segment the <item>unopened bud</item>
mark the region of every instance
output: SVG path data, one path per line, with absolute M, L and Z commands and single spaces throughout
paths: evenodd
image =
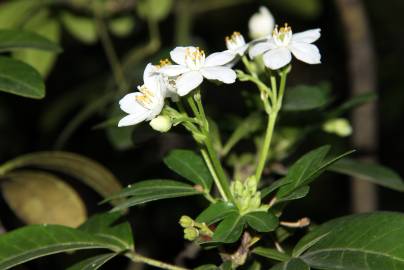
M 193 227 L 195 223 L 193 219 L 188 216 L 184 215 L 182 216 L 181 217 L 179 223 L 183 228 L 192 227 Z
M 333 133 L 341 137 L 345 137 L 351 135 L 352 133 L 352 128 L 348 120 L 347 120 L 343 118 L 336 118 L 328 121 L 323 125 L 323 130 L 329 133 Z
M 250 19 L 248 24 L 249 28 L 249 32 L 250 36 L 252 39 L 256 39 L 260 38 L 267 37 L 271 34 L 274 28 L 275 22 L 274 18 L 270 12 L 266 7 L 262 6 L 259 8 L 259 12 L 258 12 L 252 15 Z
M 242 185 L 241 181 L 235 180 L 237 181 L 232 182 L 232 186 L 231 187 L 233 195 L 237 197 L 237 196 L 241 196 L 241 195 L 243 192 L 244 188 L 243 187 L 243 183 Z
M 259 192 L 257 193 L 250 199 L 249 206 L 250 209 L 256 209 L 260 207 L 261 203 L 260 193 Z
M 199 232 L 196 228 L 192 227 L 189 227 L 184 229 L 184 238 L 188 240 L 193 241 L 199 236 Z
M 246 182 L 246 186 L 248 190 L 251 193 L 249 194 L 254 194 L 256 192 L 257 188 L 257 181 L 255 176 L 251 176 L 247 178 Z
M 172 125 L 171 119 L 167 116 L 162 115 L 158 116 L 150 121 L 150 126 L 155 130 L 163 133 L 168 131 L 171 129 Z

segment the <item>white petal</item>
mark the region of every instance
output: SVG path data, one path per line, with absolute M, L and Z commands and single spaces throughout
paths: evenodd
M 265 42 L 261 42 L 254 45 L 250 48 L 249 53 L 250 58 L 254 58 L 259 55 L 260 55 L 269 50 L 272 49 L 276 48 L 276 46 L 273 42 L 272 40 L 266 40 Z
M 159 71 L 163 74 L 171 77 L 173 76 L 177 76 L 186 72 L 190 70 L 186 66 L 178 65 L 168 65 L 159 69 Z
M 264 63 L 266 66 L 273 70 L 275 70 L 285 66 L 291 61 L 291 55 L 290 51 L 286 48 L 285 47 L 281 47 L 269 51 L 265 53 L 263 57 Z
M 228 63 L 234 59 L 234 54 L 226 50 L 227 51 L 218 52 L 210 54 L 205 60 L 205 64 L 204 65 L 205 67 L 220 66 Z
M 180 65 L 185 65 L 185 56 L 187 48 L 193 48 L 191 47 L 177 47 L 171 51 L 170 54 L 172 60 L 176 63 Z
M 181 97 L 186 95 L 192 90 L 196 88 L 201 84 L 203 80 L 203 76 L 197 71 L 192 71 L 185 73 L 178 77 L 176 83 L 178 93 Z
M 147 121 L 151 120 L 160 114 L 163 108 L 164 104 L 164 97 L 162 96 L 158 97 L 156 97 L 153 101 L 153 106 L 149 112 L 149 114 L 146 119 Z
M 311 43 L 312 43 L 319 39 L 321 35 L 320 31 L 322 30 L 318 28 L 316 29 L 308 30 L 306 31 L 294 34 L 293 35 L 292 40 L 296 42 Z
M 239 55 L 241 56 L 244 55 L 249 46 L 249 44 L 246 44 L 238 48 L 235 52 Z
M 316 45 L 305 43 L 301 43 L 293 42 L 290 46 L 290 48 L 294 56 L 298 59 L 309 64 L 317 64 L 321 63 L 321 57 L 320 53 Z
M 128 126 L 137 124 L 143 121 L 148 117 L 148 112 L 150 111 L 145 111 L 141 114 L 130 114 L 121 119 L 118 124 L 118 127 Z
M 204 67 L 204 68 L 200 70 L 203 76 L 208 79 L 211 80 L 216 80 L 229 84 L 234 83 L 237 77 L 235 71 L 230 68 L 222 66 L 219 66 L 215 67 Z
M 146 109 L 138 103 L 135 97 L 142 94 L 138 92 L 135 93 L 131 93 L 124 96 L 119 102 L 120 108 L 125 112 L 129 114 L 135 114 L 139 112 L 141 112 Z

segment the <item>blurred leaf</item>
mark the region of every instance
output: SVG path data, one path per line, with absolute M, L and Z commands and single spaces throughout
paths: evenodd
M 292 13 L 305 18 L 312 19 L 316 18 L 321 15 L 322 9 L 322 2 L 319 0 L 298 0 L 300 1 L 292 0 L 270 0 L 272 1 L 268 1 L 272 5 L 276 5 L 288 12 Z
M 157 0 L 139 0 L 136 6 L 138 15 L 143 19 L 148 19 L 156 21 L 159 21 L 164 19 L 167 17 L 171 10 L 173 2 L 172 0 L 163 0 L 165 1 Z
M 370 270 L 393 269 L 404 269 L 404 246 L 401 241 L 404 237 L 404 215 L 400 213 L 386 212 L 370 213 L 347 216 L 330 221 L 320 226 L 302 238 L 295 247 L 295 250 L 300 250 L 302 246 L 306 246 L 315 239 L 322 237 L 315 244 L 310 246 L 300 257 L 304 261 L 313 268 L 328 269 L 365 269 Z
M 34 259 L 52 254 L 69 251 L 89 249 L 109 249 L 115 252 L 119 252 L 125 250 L 125 246 L 121 244 L 117 245 L 116 241 L 107 240 L 103 238 L 75 229 L 58 225 L 30 225 L 7 233 L 0 236 L 0 269 L 5 270 Z
M 404 184 L 402 179 L 397 173 L 390 169 L 381 165 L 373 163 L 366 163 L 351 159 L 343 159 L 338 161 L 329 167 L 328 170 L 344 174 L 366 180 L 379 185 L 393 189 L 399 191 L 404 191 Z
M 97 34 L 96 25 L 94 19 L 88 17 L 78 16 L 68 12 L 63 12 L 60 17 L 64 25 L 69 32 L 73 36 L 80 41 L 87 44 L 94 44 L 97 40 Z
M 272 213 L 270 212 L 258 211 L 257 212 L 253 212 L 247 213 L 244 217 L 249 226 L 251 227 L 258 232 L 269 232 L 275 230 L 279 223 L 278 218 Z
M 261 268 L 261 263 L 257 262 L 259 261 L 255 261 L 249 266 L 248 270 L 261 270 L 262 266 Z
M 163 199 L 180 197 L 196 195 L 202 194 L 192 186 L 181 182 L 170 180 L 147 180 L 145 181 L 138 182 L 125 188 L 120 192 L 107 198 L 105 201 L 108 201 L 114 199 L 130 197 L 124 202 L 113 208 L 112 211 L 117 211 L 148 202 Z
M 169 168 L 178 174 L 195 184 L 200 185 L 205 189 L 203 190 L 209 191 L 213 183 L 213 179 L 206 164 L 202 157 L 201 157 L 194 152 L 190 150 L 173 150 L 164 158 L 164 162 L 167 166 Z
M 224 220 L 220 222 L 214 233 L 212 240 L 215 241 L 227 243 L 232 243 L 237 241 L 240 237 L 242 233 L 245 223 L 245 219 L 238 213 L 233 213 L 229 215 L 228 214 Z
M 280 252 L 275 249 L 261 247 L 257 247 L 252 250 L 252 253 L 265 257 L 271 259 L 278 261 L 286 261 L 291 258 L 290 257 L 288 254 Z
M 58 224 L 73 227 L 77 227 L 86 220 L 86 209 L 84 204 L 80 197 L 72 187 L 57 177 L 49 173 L 32 171 L 17 171 L 6 175 L 5 181 L 2 186 L 2 191 L 6 202 L 19 218 L 28 224 Z
M 69 270 L 94 270 L 98 269 L 110 260 L 116 256 L 117 256 L 117 253 L 108 253 L 106 254 L 98 255 L 84 260 L 66 269 Z
M 80 180 L 92 188 L 102 196 L 106 197 L 121 190 L 122 186 L 112 173 L 103 166 L 93 160 L 77 154 L 66 152 L 55 151 L 51 152 L 40 152 L 28 154 L 20 156 L 13 160 L 7 162 L 0 167 L 0 176 L 12 170 L 23 167 L 37 167 L 51 170 L 67 174 Z M 118 203 L 113 201 L 112 203 Z
M 116 19 L 111 19 L 108 24 L 110 29 L 112 33 L 119 37 L 123 37 L 127 36 L 133 31 L 135 24 L 135 23 L 132 16 L 122 16 L 124 17 L 114 18 Z
M 330 88 L 328 84 L 323 83 L 315 86 L 300 85 L 286 90 L 285 94 L 284 103 L 282 107 L 283 111 L 300 111 L 311 110 L 321 108 L 328 104 L 330 100 Z
M 329 113 L 329 118 L 333 118 L 337 117 L 346 112 L 354 108 L 356 108 L 360 106 L 369 102 L 371 102 L 377 99 L 377 93 L 375 92 L 371 92 L 362 94 L 355 96 L 349 100 L 345 102 L 338 107 L 336 109 Z
M 201 213 L 200 213 L 196 219 L 196 221 L 201 223 L 204 222 L 209 225 L 217 222 L 223 219 L 230 214 L 234 213 L 238 213 L 238 209 L 231 203 L 222 201 L 212 204 Z
M 16 60 L 6 57 L 0 56 L 0 90 L 5 92 L 29 98 L 40 99 L 45 96 L 45 86 L 43 81 L 39 73 L 34 69 L 30 66 L 20 61 Z
M 61 48 L 56 44 L 46 38 L 42 37 L 42 36 L 32 32 L 20 30 L 6 29 L 0 31 L 0 51 L 9 51 L 19 49 L 27 48 L 31 48 L 41 50 L 45 50 L 57 52 L 61 52 Z
M 222 270 L 231 270 L 233 269 L 231 261 L 226 261 L 222 263 L 219 269 Z
M 194 268 L 194 270 L 216 270 L 220 269 L 215 265 L 211 264 L 205 264 L 207 265 L 202 265 L 198 267 Z
M 44 3 L 43 1 L 21 0 L 2 2 L 0 6 L 0 28 L 14 28 L 16 27 L 29 16 L 33 16 L 33 10 Z
M 269 269 L 272 270 L 310 270 L 310 267 L 302 260 L 298 258 L 291 258 L 291 259 L 285 262 L 278 264 L 271 268 Z
M 78 228 L 81 230 L 108 239 L 112 238 L 116 241 L 120 243 L 125 245 L 127 249 L 134 250 L 134 245 L 132 231 L 131 226 L 128 222 L 124 222 L 120 221 L 122 214 L 117 212 L 113 213 L 105 213 L 99 214 L 92 216 L 83 224 Z

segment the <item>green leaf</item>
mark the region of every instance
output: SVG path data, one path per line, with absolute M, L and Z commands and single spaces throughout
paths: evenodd
M 109 27 L 112 33 L 119 37 L 124 37 L 129 35 L 132 31 L 135 25 L 134 21 L 132 16 L 125 16 L 117 18 L 116 18 L 109 21 Z
M 221 202 L 223 201 L 212 204 L 201 213 L 199 215 L 196 219 L 196 221 L 201 223 L 204 222 L 209 225 L 210 225 L 219 221 L 223 219 L 230 214 L 234 213 L 238 213 L 238 209 L 231 203 L 227 202 Z
M 208 264 L 204 265 L 194 268 L 194 270 L 216 270 L 220 269 L 215 265 L 211 264 Z
M 41 5 L 43 5 L 43 1 L 21 0 L 15 0 L 13 1 L 2 1 L 0 9 L 0 28 L 16 28 L 22 24 L 26 20 L 27 16 L 31 16 L 37 10 L 38 10 Z
M 336 219 L 328 222 L 318 227 L 300 240 L 294 250 L 300 250 L 309 243 L 316 239 L 321 238 L 308 248 L 300 257 L 303 260 L 313 268 L 336 270 L 337 269 L 352 270 L 363 269 L 370 270 L 393 269 L 404 269 L 404 245 L 401 243 L 404 238 L 404 215 L 400 213 L 386 212 L 378 212 L 373 213 L 353 215 Z
M 279 261 L 286 261 L 290 259 L 290 257 L 288 254 L 281 252 L 280 252 L 275 249 L 260 247 L 258 247 L 253 250 L 252 249 L 252 253 L 271 259 Z
M 271 185 L 260 190 L 261 199 L 264 198 L 282 186 L 287 184 L 283 178 L 278 180 L 277 180 L 272 183 Z
M 272 231 L 276 229 L 279 223 L 278 218 L 272 213 L 270 212 L 258 211 L 257 212 L 253 212 L 247 213 L 244 217 L 249 226 L 250 226 L 255 230 L 258 232 L 267 232 Z
M 173 5 L 173 1 L 171 0 L 163 0 L 165 1 L 157 0 L 139 0 L 136 6 L 138 15 L 143 19 L 148 19 L 154 21 L 159 21 L 164 19 L 167 17 L 171 10 Z
M 335 118 L 341 115 L 346 112 L 350 111 L 351 109 L 356 108 L 360 106 L 369 102 L 371 102 L 377 99 L 377 93 L 375 92 L 368 92 L 370 93 L 366 93 L 354 96 L 354 97 L 342 104 L 334 110 L 330 112 L 327 118 Z
M 321 108 L 328 104 L 330 100 L 330 88 L 328 84 L 322 84 L 314 86 L 300 85 L 286 91 L 285 94 L 284 103 L 282 107 L 283 111 L 303 111 L 316 109 Z
M 220 223 L 219 224 L 214 233 L 212 240 L 215 241 L 227 243 L 232 243 L 237 241 L 240 237 L 242 233 L 245 224 L 245 220 L 242 216 L 237 213 L 233 213 L 229 215 Z
M 272 270 L 310 270 L 310 267 L 302 260 L 298 258 L 293 258 L 289 260 L 289 261 L 278 264 L 271 268 L 269 269 Z
M 95 215 L 90 218 L 78 228 L 81 230 L 93 234 L 106 239 L 107 240 L 109 239 L 117 242 L 129 249 L 133 250 L 134 248 L 133 236 L 131 226 L 128 222 L 121 222 L 118 220 L 122 217 L 121 213 L 116 212 L 114 213 L 104 213 Z
M 359 179 L 366 180 L 379 185 L 399 191 L 404 191 L 404 184 L 402 179 L 397 173 L 390 169 L 381 165 L 373 163 L 366 163 L 358 161 L 351 159 L 343 159 L 338 161 L 329 167 L 328 170 L 340 173 L 359 178 Z
M 45 86 L 40 74 L 34 69 L 30 66 L 20 61 L 16 60 L 6 57 L 0 56 L 0 90 L 5 92 L 29 98 L 40 99 L 45 96 Z
M 56 44 L 44 37 L 35 33 L 27 31 L 19 30 L 6 29 L 2 29 L 0 32 L 0 51 L 10 51 L 18 49 L 27 48 L 31 48 L 56 52 L 60 52 L 61 48 Z
M 106 254 L 98 255 L 84 260 L 66 269 L 69 270 L 94 270 L 98 269 L 106 263 L 113 258 L 119 254 L 116 253 L 108 253 Z
M 122 203 L 113 208 L 112 211 L 116 211 L 121 210 L 137 205 L 152 201 L 164 199 L 196 195 L 202 194 L 192 186 L 181 182 L 170 180 L 147 180 L 136 183 L 125 188 L 120 192 L 106 199 L 106 201 L 119 198 L 124 198 L 129 197 Z
M 97 35 L 96 26 L 94 20 L 91 18 L 81 16 L 77 16 L 71 13 L 67 12 L 63 12 L 60 17 L 64 25 L 69 32 L 77 39 L 84 43 L 89 44 L 94 44 L 97 40 Z
M 89 234 L 79 230 L 66 227 L 59 225 L 31 225 L 13 231 L 0 236 L 0 269 L 5 270 L 28 261 L 41 257 L 57 253 L 77 250 L 90 249 L 109 249 L 115 252 L 119 252 L 125 250 L 125 246 L 121 245 L 117 245 L 116 241 L 111 241 L 104 238 Z
M 164 159 L 164 163 L 172 170 L 190 181 L 195 184 L 200 185 L 207 191 L 209 191 L 213 182 L 213 179 L 203 159 L 192 151 L 188 150 L 172 150 Z
M 308 186 L 302 186 L 292 191 L 292 192 L 277 199 L 276 202 L 277 203 L 288 201 L 295 200 L 303 198 L 309 193 L 310 189 L 310 187 Z

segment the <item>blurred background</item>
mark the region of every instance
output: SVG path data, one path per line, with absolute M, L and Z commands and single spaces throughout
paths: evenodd
M 356 157 L 367 160 L 377 160 L 403 176 L 404 130 L 402 126 L 404 107 L 403 75 L 404 63 L 403 0 L 387 0 L 382 3 L 376 0 L 336 0 L 332 1 L 312 0 L 156 0 L 152 1 L 140 0 L 56 0 L 52 1 L 22 0 L 0 2 L 0 28 L 19 28 L 34 31 L 60 44 L 64 51 L 58 54 L 31 50 L 13 52 L 13 56 L 36 67 L 46 80 L 46 97 L 39 101 L 0 93 L 0 163 L 6 162 L 27 153 L 58 150 L 73 152 L 92 159 L 111 171 L 123 186 L 144 179 L 177 177 L 164 166 L 162 159 L 173 147 L 193 148 L 192 139 L 179 129 L 164 135 L 152 132 L 148 125 L 118 129 L 115 125 L 120 116 L 118 101 L 126 92 L 135 90 L 137 85 L 141 84 L 143 69 L 148 62 L 158 63 L 159 59 L 168 58 L 170 50 L 178 45 L 198 45 L 210 52 L 225 50 L 224 37 L 238 30 L 249 40 L 248 20 L 262 6 L 267 6 L 280 26 L 287 21 L 295 32 L 319 27 L 322 31 L 321 39 L 317 43 L 322 55 L 322 65 L 312 66 L 294 62 L 292 72 L 288 79 L 288 86 L 307 85 L 326 85 L 331 90 L 329 108 L 335 107 L 354 95 L 368 91 L 376 91 L 379 97 L 357 110 L 342 115 L 351 120 L 353 136 L 343 138 L 326 132 L 315 132 L 294 150 L 287 163 L 308 150 L 326 143 L 332 144 L 337 152 L 353 148 L 357 149 Z M 308 197 L 291 204 L 285 214 L 288 219 L 296 219 L 307 216 L 317 223 L 357 211 L 377 210 L 404 211 L 402 193 L 382 188 L 353 185 L 348 177 L 326 172 L 313 186 Z M 168 200 L 132 209 L 130 215 L 138 248 L 150 256 L 169 261 L 180 260 L 186 243 L 182 241 L 182 230 L 177 222 L 182 213 L 193 216 L 204 207 L 205 202 L 187 198 L 174 201 Z M 48 189 L 39 185 L 46 192 L 55 193 L 57 198 L 66 198 L 58 212 L 60 217 L 69 212 L 67 219 L 83 220 L 85 216 L 109 209 L 109 205 L 97 205 L 103 198 L 90 187 L 77 180 L 74 174 L 64 171 L 56 173 L 67 185 L 59 189 Z M 248 113 L 248 107 L 244 105 L 244 96 L 231 86 L 216 87 L 208 82 L 203 89 L 209 113 L 224 132 L 231 129 L 232 113 L 244 118 Z M 0 202 L 0 219 L 4 232 L 26 224 L 30 219 L 18 210 L 19 200 L 26 200 L 39 186 L 24 184 L 17 188 L 28 192 L 13 194 L 13 188 L 4 189 Z M 61 269 L 77 258 L 73 256 L 59 255 L 31 263 L 26 269 Z M 305 122 L 318 118 L 322 110 L 305 112 Z M 287 115 L 283 119 L 300 122 L 300 117 Z M 204 252 L 198 260 L 203 261 L 214 253 Z M 242 82 L 238 87 L 249 89 L 251 85 Z M 125 270 L 125 260 L 116 262 Z

